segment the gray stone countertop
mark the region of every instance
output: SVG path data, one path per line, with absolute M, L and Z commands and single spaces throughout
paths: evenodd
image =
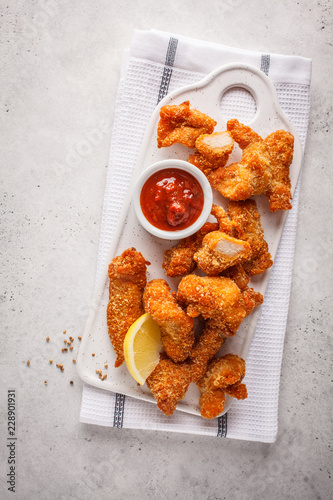
M 11 2 L 3 0 L 0 7 L 1 75 L 1 291 L 0 498 L 37 499 L 237 499 L 332 499 L 332 304 L 332 91 L 332 4 L 329 0 L 294 2 L 286 0 L 278 2 L 234 0 L 218 1 L 103 0 L 99 1 L 37 0 Z M 129 46 L 133 30 L 154 28 L 239 48 L 304 56 L 313 59 L 311 111 L 301 187 L 300 208 L 293 281 L 281 377 L 278 438 L 274 445 L 169 433 L 98 427 L 79 423 L 82 384 L 74 364 L 67 362 L 63 373 L 48 361 L 51 357 L 57 362 L 65 331 L 76 339 L 83 332 L 94 288 L 102 205 L 111 135 L 111 130 L 107 131 L 98 145 L 80 156 L 74 169 L 56 168 L 99 123 L 112 121 L 123 52 Z M 8 491 L 8 480 L 10 448 L 7 438 L 7 389 L 16 390 L 16 462 L 15 493 Z M 77 353 L 77 339 L 74 343 L 73 358 Z

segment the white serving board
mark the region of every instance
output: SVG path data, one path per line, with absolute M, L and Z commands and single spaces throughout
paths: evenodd
M 130 201 L 135 183 L 141 171 L 156 161 L 173 158 L 186 160 L 193 151 L 181 145 L 158 149 L 156 136 L 160 107 L 166 104 L 179 104 L 186 100 L 190 100 L 191 106 L 207 114 L 218 122 L 214 131 L 226 130 L 226 122 L 221 113 L 220 104 L 223 94 L 232 87 L 243 87 L 251 93 L 256 103 L 256 112 L 254 118 L 247 124 L 263 137 L 281 128 L 292 133 L 295 137 L 294 156 L 290 171 L 292 189 L 294 193 L 302 161 L 302 150 L 296 131 L 279 104 L 275 89 L 269 78 L 262 72 L 252 66 L 241 64 L 232 64 L 221 67 L 206 77 L 199 83 L 181 88 L 166 96 L 157 106 L 149 122 L 133 174 L 126 202 L 122 210 L 113 240 L 103 276 L 98 286 L 81 344 L 77 362 L 79 374 L 83 381 L 99 388 L 127 395 L 154 403 L 154 398 L 146 386 L 138 386 L 127 370 L 125 363 L 119 368 L 113 368 L 116 357 L 108 335 L 106 319 L 106 311 L 108 300 L 108 285 L 107 266 L 114 256 L 121 254 L 127 247 L 135 247 L 151 264 L 148 268 L 148 280 L 159 278 L 167 279 L 173 291 L 177 288 L 180 278 L 168 278 L 161 266 L 165 250 L 175 245 L 178 241 L 161 240 L 150 235 L 139 224 Z M 262 196 L 256 198 L 270 252 L 274 261 L 287 214 L 286 211 L 270 212 L 268 200 Z M 231 352 L 245 359 L 247 355 L 260 312 L 260 305 L 242 324 L 235 336 L 227 340 L 221 350 L 221 355 Z M 193 414 L 200 415 L 198 403 L 199 392 L 195 384 L 191 384 L 186 396 L 177 406 L 178 410 Z M 264 295 L 269 280 L 270 270 L 252 279 L 250 285 Z M 236 145 L 228 163 L 238 161 L 242 155 L 240 149 Z M 214 202 L 226 207 L 226 201 L 214 190 Z M 102 381 L 95 370 L 102 370 L 108 377 Z M 229 408 L 234 398 L 227 397 L 224 414 Z M 108 363 L 108 368 L 104 369 L 104 363 Z

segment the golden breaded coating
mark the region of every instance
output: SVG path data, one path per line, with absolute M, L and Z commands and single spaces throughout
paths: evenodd
M 199 401 L 201 416 L 207 419 L 211 419 L 216 417 L 223 411 L 225 402 L 225 392 L 230 395 L 239 399 L 245 399 L 247 396 L 246 386 L 241 383 L 245 375 L 245 361 L 236 355 L 232 354 L 228 354 L 223 357 L 214 359 L 209 364 L 206 373 L 196 384 L 201 393 Z
M 269 167 L 269 162 L 264 148 L 253 147 L 251 150 L 250 148 L 243 153 L 241 162 L 235 163 L 206 172 L 204 172 L 213 188 L 220 192 L 225 198 L 235 200 L 245 200 L 252 196 L 261 194 L 266 192 L 271 180 L 271 173 Z
M 291 183 L 289 175 L 289 168 L 293 159 L 293 154 L 294 138 L 291 134 L 281 130 L 269 135 L 265 140 L 265 143 L 268 149 L 270 158 L 270 169 L 272 174 L 272 178 L 268 189 L 265 194 L 269 198 L 270 208 L 274 212 L 280 209 L 287 210 L 292 208 L 290 201 L 292 199 L 291 192 Z
M 279 130 L 271 134 L 264 140 L 248 127 L 241 124 L 236 120 L 230 120 L 227 124 L 228 130 L 244 151 L 240 162 L 227 166 L 219 180 L 219 192 L 224 196 L 232 200 L 244 200 L 253 195 L 265 194 L 269 198 L 271 211 L 281 210 L 287 210 L 291 209 L 291 185 L 289 175 L 289 170 L 293 157 L 294 137 L 290 133 L 283 130 Z
M 232 279 L 240 289 L 242 291 L 247 288 L 248 285 L 250 281 L 250 278 L 246 273 L 242 264 L 237 264 L 235 265 L 230 267 L 225 270 L 221 273 L 221 277 L 222 276 Z
M 187 315 L 177 303 L 170 291 L 170 287 L 166 281 L 162 279 L 156 279 L 149 282 L 145 289 L 143 298 L 146 312 L 150 313 L 152 317 L 160 327 L 162 343 L 167 355 L 173 360 L 177 362 L 184 361 L 189 355 L 194 342 L 194 330 L 193 319 Z
M 216 276 L 223 272 L 227 268 L 248 259 L 251 254 L 251 246 L 246 242 L 228 235 L 220 231 L 213 231 L 206 235 L 203 240 L 201 246 L 194 256 L 194 260 L 196 261 L 198 268 L 205 272 L 207 275 Z
M 214 177 L 214 170 L 219 171 L 225 167 L 226 163 L 225 159 L 212 161 L 197 151 L 193 154 L 190 155 L 187 161 L 195 166 L 201 170 L 205 174 L 211 185 L 214 189 L 213 181 Z
M 108 269 L 109 281 L 109 300 L 107 308 L 107 324 L 109 336 L 117 356 L 115 367 L 120 367 L 124 360 L 123 345 L 125 336 L 129 328 L 144 312 L 142 300 L 144 288 L 146 284 L 146 270 L 149 263 L 144 258 L 141 253 L 134 248 L 129 248 L 123 252 L 120 256 L 115 257 L 111 262 Z
M 231 135 L 227 130 L 222 132 L 218 132 L 211 134 L 204 134 L 198 137 L 195 143 L 195 146 L 200 154 L 201 154 L 206 158 L 213 163 L 217 161 L 222 164 L 222 163 L 226 164 L 234 146 L 234 140 Z
M 198 231 L 193 235 L 183 239 L 175 246 L 170 249 L 167 249 L 164 256 L 164 260 L 161 267 L 165 269 L 167 276 L 172 277 L 183 276 L 192 272 L 196 268 L 196 263 L 193 259 L 193 256 L 200 246 L 205 235 L 210 232 L 218 229 L 218 224 L 208 222 Z
M 215 204 L 212 205 L 211 214 L 217 219 L 218 225 L 218 230 L 231 236 L 232 234 L 232 222 L 227 213 L 222 207 Z
M 246 242 L 232 236 L 232 222 L 223 208 L 213 204 L 211 212 L 217 219 L 219 226 L 219 230 L 210 232 L 203 238 L 202 243 L 193 257 L 199 269 L 211 276 L 217 276 L 226 269 L 249 258 L 251 251 L 250 245 Z
M 191 381 L 189 366 L 185 363 L 175 363 L 170 359 L 162 359 L 151 374 L 149 376 L 146 381 L 147 386 L 153 394 L 159 408 L 166 415 L 172 415 L 176 408 L 178 401 L 184 398 L 185 395 Z
M 262 137 L 249 127 L 240 123 L 237 119 L 232 119 L 227 122 L 227 128 L 229 132 L 233 138 L 238 144 L 241 149 L 244 150 L 254 143 L 263 141 Z
M 261 219 L 255 200 L 247 200 L 238 202 L 230 201 L 228 204 L 227 212 L 232 221 L 235 237 L 236 237 L 249 243 L 251 248 L 251 253 L 250 258 L 242 263 L 242 265 L 245 271 L 250 277 L 261 273 L 273 265 L 273 261 L 269 252 L 268 245 L 264 238 L 264 232 L 261 223 Z
M 189 100 L 178 105 L 166 105 L 160 108 L 160 118 L 157 131 L 157 143 L 159 148 L 164 147 L 168 147 L 175 143 L 179 143 L 194 149 L 196 140 L 201 134 L 212 133 L 217 122 L 207 115 L 195 109 L 191 109 Z
M 229 386 L 225 389 L 226 394 L 227 394 L 235 398 L 235 399 L 242 400 L 246 399 L 248 394 L 247 389 L 245 384 L 239 384 L 238 386 L 237 382 L 235 385 Z
M 291 198 L 291 185 L 289 175 L 289 168 L 293 160 L 294 138 L 292 134 L 283 130 L 279 130 L 262 139 L 255 131 L 234 119 L 227 122 L 227 128 L 233 138 L 239 145 L 243 151 L 241 161 L 227 166 L 223 163 L 216 161 L 211 156 L 205 156 L 204 150 L 189 156 L 188 161 L 199 168 L 207 177 L 212 187 L 221 193 L 225 198 L 236 201 L 245 200 L 253 196 L 263 194 L 268 197 L 271 211 L 282 210 L 288 210 L 292 207 L 290 202 Z
M 233 334 L 224 326 L 217 328 L 209 319 L 205 325 L 204 330 L 197 340 L 191 352 L 188 363 L 191 371 L 191 381 L 196 382 L 203 376 L 207 369 L 208 362 L 210 361 L 221 348 L 226 338 Z
M 191 274 L 182 278 L 179 284 L 177 294 L 177 299 L 182 306 L 187 307 L 187 313 L 189 316 L 196 317 L 200 315 L 205 319 L 211 319 L 213 324 L 218 328 L 222 328 L 227 327 L 231 335 L 235 333 L 246 315 L 241 291 L 233 281 L 224 277 L 210 277 L 206 276 L 202 277 Z
M 252 312 L 254 308 L 263 303 L 263 297 L 261 293 L 254 290 L 253 288 L 247 287 L 242 291 L 243 303 L 244 308 L 246 312 L 246 316 L 247 316 Z

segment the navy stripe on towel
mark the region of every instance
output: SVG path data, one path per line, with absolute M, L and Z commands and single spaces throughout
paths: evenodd
M 174 64 L 175 56 L 177 48 L 178 40 L 171 37 L 169 41 L 166 57 L 165 64 L 162 77 L 157 102 L 167 95 L 172 73 L 172 67 Z
M 260 68 L 267 76 L 269 72 L 270 62 L 270 55 L 268 54 L 263 54 L 261 57 L 261 66 Z
M 120 428 L 123 427 L 124 406 L 125 404 L 125 395 L 117 393 L 116 396 L 114 414 L 113 428 L 114 427 Z
M 225 413 L 225 414 L 219 417 L 218 418 L 218 428 L 217 437 L 227 437 L 227 413 Z

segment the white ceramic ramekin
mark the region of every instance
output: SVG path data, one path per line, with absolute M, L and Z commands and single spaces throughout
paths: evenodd
M 159 238 L 171 240 L 178 240 L 190 236 L 200 229 L 207 220 L 211 211 L 213 199 L 212 189 L 206 177 L 198 168 L 186 161 L 174 159 L 167 159 L 155 163 L 144 170 L 140 176 L 134 189 L 133 198 L 133 204 L 135 212 L 140 223 L 145 229 L 153 235 Z M 182 170 L 187 172 L 197 179 L 200 184 L 203 191 L 204 199 L 204 203 L 202 211 L 197 220 L 190 226 L 181 230 L 168 231 L 159 229 L 148 222 L 142 211 L 140 203 L 140 196 L 142 188 L 148 178 L 156 172 L 167 168 L 172 168 Z

